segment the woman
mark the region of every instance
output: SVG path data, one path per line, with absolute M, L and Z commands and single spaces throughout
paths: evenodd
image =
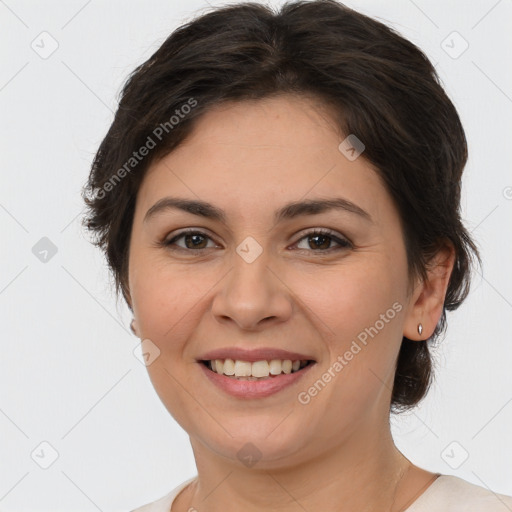
M 127 81 L 114 122 L 98 150 L 84 194 L 90 212 L 85 222 L 105 251 L 118 286 L 134 315 L 132 330 L 141 339 L 150 378 L 164 406 L 189 435 L 199 475 L 137 511 L 336 511 L 511 511 L 512 500 L 452 476 L 429 472 L 411 463 L 393 444 L 388 415 L 412 408 L 426 395 L 432 377 L 429 345 L 444 331 L 446 311 L 456 309 L 468 294 L 471 263 L 479 254 L 460 218 L 461 176 L 467 157 L 466 138 L 456 110 L 439 84 L 434 68 L 418 48 L 387 27 L 332 0 L 287 3 L 277 14 L 262 5 L 247 3 L 216 9 L 177 29 L 148 61 L 139 66 Z

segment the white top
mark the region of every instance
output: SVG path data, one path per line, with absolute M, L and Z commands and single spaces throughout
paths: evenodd
M 470 483 L 458 477 L 447 475 L 441 475 L 403 512 L 512 512 L 512 497 L 498 494 L 479 486 Z M 169 512 L 176 497 L 183 489 L 197 477 L 194 477 L 186 481 L 158 500 L 135 509 L 130 512 Z

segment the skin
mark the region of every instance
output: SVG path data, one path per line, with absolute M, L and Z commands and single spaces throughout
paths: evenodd
M 451 246 L 439 250 L 426 281 L 409 281 L 405 248 L 399 214 L 381 179 L 362 155 L 352 162 L 337 148 L 345 136 L 340 135 L 324 107 L 312 98 L 287 95 L 255 101 L 233 102 L 219 106 L 201 117 L 192 135 L 177 149 L 149 167 L 138 193 L 129 251 L 129 301 L 134 312 L 135 329 L 140 339 L 150 339 L 161 353 L 147 368 L 152 382 L 165 407 L 190 436 L 199 478 L 178 495 L 171 511 L 184 512 L 193 507 L 199 512 L 329 510 L 366 511 L 401 511 L 428 487 L 435 475 L 411 464 L 395 447 L 390 431 L 389 410 L 395 363 L 403 335 L 420 343 L 432 334 L 441 314 L 454 256 Z M 299 382 L 272 396 L 250 400 L 231 397 L 211 384 L 195 359 L 207 351 L 228 346 L 251 348 L 270 346 L 312 355 L 317 364 Z M 306 406 L 296 396 L 318 380 L 363 330 L 376 322 L 396 302 L 403 307 Z M 275 223 L 273 212 L 290 201 L 344 196 L 370 214 L 372 222 L 352 213 L 334 210 Z M 207 201 L 226 211 L 226 224 L 174 209 L 143 220 L 148 209 L 160 199 L 168 195 Z M 175 251 L 158 243 L 176 236 L 183 228 L 196 228 L 207 234 L 197 248 L 183 237 L 175 242 Z M 236 247 L 249 235 L 264 249 L 261 255 L 250 264 L 238 255 Z M 250 441 L 263 455 L 253 467 L 246 467 L 236 455 Z M 303 237 L 316 228 L 327 228 L 351 242 L 351 247 L 340 246 L 333 238 Z M 416 329 L 419 322 L 424 326 L 421 337 Z

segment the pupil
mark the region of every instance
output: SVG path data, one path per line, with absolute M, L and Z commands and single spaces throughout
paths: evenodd
M 311 238 L 315 239 L 313 240 L 324 239 L 324 241 L 329 239 L 329 236 L 325 235 L 315 235 Z M 323 247 L 325 248 L 328 248 L 329 244 L 328 240 L 327 243 L 327 247 Z M 317 246 L 319 245 L 315 242 L 315 243 Z M 319 244 L 322 245 L 326 245 L 324 244 Z
M 196 235 L 189 235 L 186 237 L 187 241 L 191 239 L 196 241 L 191 242 L 194 247 L 196 247 L 201 243 L 200 239 L 199 241 L 197 239 L 199 239 L 204 238 L 200 235 L 194 234 Z M 188 243 L 187 246 L 189 246 L 190 245 Z M 198 241 L 198 243 L 196 243 L 197 241 Z M 191 247 L 187 247 L 189 248 Z

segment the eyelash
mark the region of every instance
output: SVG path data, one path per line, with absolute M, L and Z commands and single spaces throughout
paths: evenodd
M 345 238 L 341 238 L 333 231 L 323 228 L 318 228 L 304 234 L 294 245 L 305 239 L 315 236 L 327 236 L 340 245 L 336 248 L 331 248 L 324 250 L 302 249 L 298 249 L 298 251 L 314 252 L 315 253 L 329 254 L 334 251 L 345 250 L 353 247 L 352 243 Z M 198 235 L 210 239 L 212 238 L 205 233 L 194 229 L 189 229 L 184 231 L 183 231 L 168 241 L 164 240 L 161 245 L 173 251 L 198 252 L 207 250 L 209 248 L 197 249 L 196 250 L 177 246 L 175 247 L 171 247 L 178 240 L 188 235 Z

